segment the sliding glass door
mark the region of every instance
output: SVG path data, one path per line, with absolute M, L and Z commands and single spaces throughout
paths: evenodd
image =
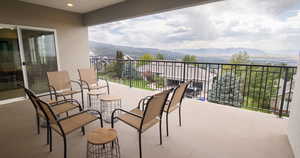
M 0 25 L 0 101 L 3 100 L 24 96 L 23 90 L 17 87 L 18 84 L 23 84 L 23 75 L 22 71 L 20 54 L 19 49 L 17 30 L 16 27 L 12 26 L 4 25 Z
M 37 30 L 21 29 L 21 32 L 23 49 L 26 71 L 26 76 L 28 88 L 32 90 L 37 93 L 43 93 L 48 91 L 48 85 L 46 72 L 57 71 L 57 61 L 55 41 L 55 37 L 54 32 Z
M 58 70 L 55 31 L 53 30 L 37 28 L 19 26 L 3 25 L 0 24 L 0 102 L 7 99 L 11 99 L 25 96 L 23 90 L 19 88 L 18 84 L 22 84 L 32 90 L 36 93 L 43 93 L 48 91 L 48 86 L 47 77 L 46 73 L 50 71 L 56 71 Z

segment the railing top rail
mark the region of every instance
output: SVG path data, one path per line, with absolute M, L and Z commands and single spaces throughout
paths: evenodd
M 205 62 L 189 62 L 183 61 L 165 60 L 145 60 L 135 59 L 131 60 L 119 59 L 108 59 L 94 58 L 96 59 L 106 61 L 125 61 L 123 62 L 129 61 L 133 62 L 132 61 L 149 62 L 164 62 L 173 63 L 190 64 L 199 64 L 216 65 L 224 65 L 237 66 L 241 66 L 258 67 L 266 67 L 283 68 L 297 68 L 297 66 L 293 66 L 277 65 L 273 65 L 255 64 L 237 64 L 223 63 Z M 92 57 L 89 59 L 93 59 L 93 57 Z

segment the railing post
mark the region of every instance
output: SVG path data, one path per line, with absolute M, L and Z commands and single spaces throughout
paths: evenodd
M 132 60 L 129 61 L 130 77 L 129 75 L 130 83 L 130 88 L 132 88 Z
M 285 72 L 284 81 L 282 93 L 281 102 L 279 113 L 279 117 L 281 118 L 282 116 L 284 103 L 285 97 L 286 88 L 287 84 L 288 76 L 288 69 L 289 68 L 285 67 Z
M 186 70 L 186 62 L 184 62 L 184 66 L 183 75 L 183 82 L 185 82 Z

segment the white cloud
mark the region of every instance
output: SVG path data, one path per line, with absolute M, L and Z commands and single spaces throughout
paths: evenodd
M 300 41 L 300 11 L 295 9 L 300 9 L 300 2 L 296 0 L 228 0 L 210 4 L 173 11 L 149 16 L 132 19 L 91 27 L 89 30 L 90 40 L 107 43 L 139 47 L 148 47 L 166 49 L 199 48 L 205 48 L 210 47 L 217 48 L 238 47 L 257 48 L 265 50 L 276 50 L 287 49 L 300 50 L 300 46 L 298 41 Z

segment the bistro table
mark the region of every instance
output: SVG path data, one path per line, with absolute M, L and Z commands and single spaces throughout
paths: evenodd
M 87 139 L 87 158 L 120 158 L 120 149 L 118 141 L 117 133 L 115 129 L 109 128 L 97 128 L 88 134 Z
M 115 109 L 119 109 L 123 107 L 122 106 L 121 98 L 117 96 L 109 95 L 99 96 L 100 104 L 100 110 L 102 114 L 103 120 L 108 123 L 111 123 L 111 117 L 112 113 Z M 120 113 L 120 111 L 116 111 L 115 115 L 121 114 Z

